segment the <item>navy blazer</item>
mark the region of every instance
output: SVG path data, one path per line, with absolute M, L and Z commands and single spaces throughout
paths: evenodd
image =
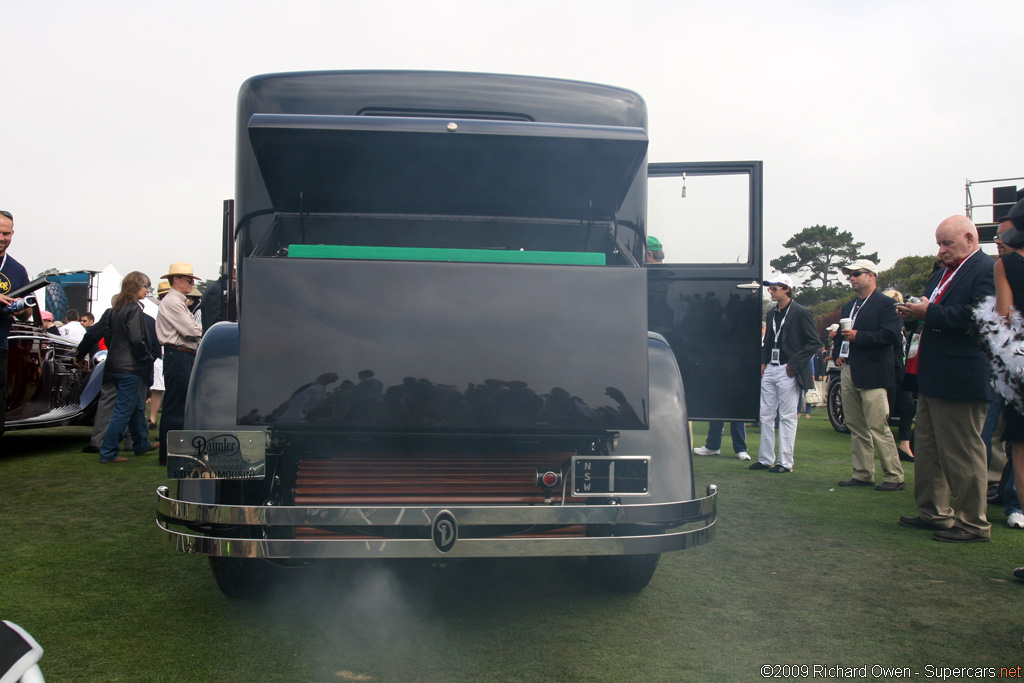
M 902 337 L 902 322 L 895 310 L 895 301 L 876 290 L 864 302 L 860 308 L 853 327 L 857 332 L 856 339 L 850 345 L 849 362 L 852 382 L 857 389 L 892 388 L 898 383 L 895 370 L 894 347 Z M 850 318 L 853 306 L 858 299 L 854 298 L 842 308 L 841 318 Z M 834 338 L 833 359 L 838 358 L 842 340 L 841 333 Z
M 780 332 L 779 346 L 787 358 L 787 365 L 793 369 L 798 385 L 805 390 L 814 387 L 810 361 L 815 352 L 819 348 L 820 342 L 813 315 L 809 309 L 791 300 L 789 305 L 793 308 L 787 316 L 788 320 L 783 326 Z M 773 313 L 777 307 L 776 303 L 765 316 L 766 335 L 772 333 L 771 322 Z M 762 364 L 767 365 L 770 359 L 767 345 L 762 344 Z
M 984 297 L 995 295 L 992 258 L 979 249 L 964 261 L 959 271 L 947 287 L 939 302 L 929 304 L 921 329 L 922 333 L 918 355 L 919 362 L 917 384 L 919 393 L 929 397 L 958 401 L 990 401 L 993 397 L 989 381 L 990 374 L 988 361 L 972 331 L 971 306 Z M 925 296 L 931 299 L 945 269 L 941 269 L 934 273 L 925 290 Z

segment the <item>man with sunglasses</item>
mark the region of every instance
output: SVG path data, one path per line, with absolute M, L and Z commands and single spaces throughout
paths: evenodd
M 840 330 L 833 343 L 832 358 L 841 369 L 842 404 L 846 425 L 850 428 L 853 477 L 837 483 L 842 487 L 874 486 L 877 491 L 896 491 L 905 489 L 904 475 L 893 436 L 888 424 L 889 412 L 888 390 L 896 386 L 894 348 L 901 338 L 902 324 L 895 310 L 896 301 L 877 291 L 877 265 L 870 260 L 862 259 L 842 268 L 856 296 L 843 307 L 840 318 L 852 321 L 849 328 Z M 876 486 L 874 479 L 874 456 L 877 448 L 885 479 Z
M 0 210 L 0 308 L 12 303 L 16 300 L 7 295 L 11 292 L 29 283 L 26 269 L 6 252 L 14 235 L 14 222 L 12 214 L 7 211 Z M 27 311 L 16 314 L 0 314 L 0 437 L 3 433 L 6 416 L 8 349 L 8 337 L 15 317 L 24 318 L 28 315 Z
M 163 348 L 163 362 L 164 392 L 161 410 L 159 464 L 165 464 L 167 453 L 167 432 L 184 428 L 185 402 L 191 373 L 202 332 L 202 328 L 189 309 L 188 295 L 193 291 L 195 278 L 191 264 L 178 262 L 171 265 L 168 273 L 160 278 L 169 280 L 170 289 L 160 303 L 156 326 L 157 337 Z
M 748 467 L 752 470 L 767 470 L 772 473 L 788 473 L 792 471 L 797 425 L 797 410 L 800 393 L 814 386 L 810 360 L 820 344 L 812 313 L 805 307 L 792 301 L 793 285 L 789 275 L 776 275 L 763 282 L 769 289 L 770 298 L 777 304 L 767 313 L 762 353 L 760 414 L 761 436 L 757 462 Z M 779 418 L 779 445 L 777 462 L 775 447 L 775 421 L 777 413 Z

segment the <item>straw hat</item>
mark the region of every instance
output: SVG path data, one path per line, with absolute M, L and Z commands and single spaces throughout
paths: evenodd
M 191 264 L 184 262 L 176 262 L 171 264 L 168 274 L 164 275 L 161 279 L 168 279 L 172 276 L 176 275 L 180 275 L 192 277 L 195 277 L 192 266 Z
M 157 292 L 157 296 L 159 297 L 166 294 L 170 289 L 170 285 L 168 281 L 163 280 L 158 283 Z

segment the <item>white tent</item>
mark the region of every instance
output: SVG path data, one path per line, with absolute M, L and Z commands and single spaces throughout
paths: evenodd
M 121 284 L 122 276 L 112 264 L 108 265 L 95 275 L 93 279 L 93 298 L 91 302 L 91 310 L 98 319 L 106 309 L 110 307 L 113 297 L 119 293 Z

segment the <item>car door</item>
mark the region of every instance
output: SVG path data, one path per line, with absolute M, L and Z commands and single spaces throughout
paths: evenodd
M 663 335 L 673 348 L 683 376 L 689 418 L 693 420 L 754 420 L 758 419 L 760 354 L 762 331 L 762 161 L 741 161 L 731 162 L 649 163 L 647 236 L 660 242 L 665 259 L 660 263 L 648 263 L 648 328 Z

